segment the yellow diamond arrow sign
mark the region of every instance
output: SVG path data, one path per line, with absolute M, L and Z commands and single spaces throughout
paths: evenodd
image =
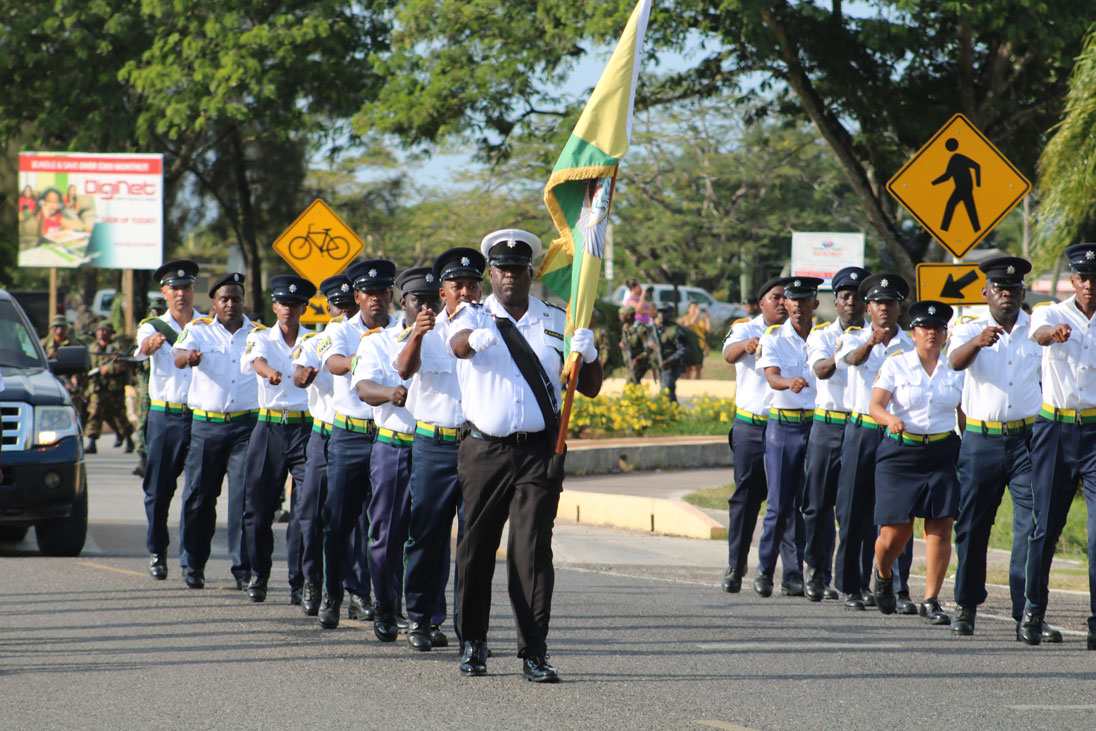
M 323 200 L 317 199 L 280 235 L 273 245 L 274 250 L 293 267 L 296 272 L 319 287 L 323 280 L 340 273 L 353 261 L 364 248 L 364 243 L 338 216 Z
M 954 256 L 961 258 L 976 245 L 1018 204 L 1031 188 L 1030 183 L 979 130 L 961 114 L 956 114 L 906 164 L 887 184 L 888 191 Z

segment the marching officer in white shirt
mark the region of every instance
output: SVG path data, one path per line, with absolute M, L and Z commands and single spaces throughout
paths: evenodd
M 350 596 L 349 619 L 375 619 L 372 605 L 368 553 L 368 514 L 365 508 L 371 497 L 370 458 L 376 433 L 373 407 L 362 401 L 351 385 L 353 362 L 363 337 L 395 324 L 389 314 L 396 267 L 388 260 L 367 260 L 351 265 L 346 273 L 355 291 L 355 299 L 360 308 L 357 315 L 327 328 L 317 347 L 323 367 L 334 375 L 335 416 L 328 446 L 328 487 L 324 511 L 324 570 L 325 591 L 319 614 L 320 626 L 330 630 L 338 626 L 345 582 Z M 347 561 L 353 570 L 345 570 Z
M 767 327 L 756 352 L 757 370 L 764 374 L 770 394 L 770 409 L 765 438 L 765 462 L 768 486 L 768 498 L 759 545 L 759 574 L 754 584 L 767 584 L 767 593 L 771 593 L 776 560 L 778 552 L 782 565 L 781 593 L 787 596 L 802 596 L 804 591 L 802 570 L 803 528 L 799 508 L 805 475 L 804 464 L 808 439 L 811 431 L 816 397 L 815 378 L 807 363 L 807 340 L 813 325 L 812 316 L 818 304 L 817 289 L 823 280 L 813 277 L 796 277 L 785 280 L 784 299 L 788 318 L 783 324 Z
M 402 593 L 404 566 L 404 547 L 407 537 L 410 503 L 409 485 L 413 439 L 416 426 L 414 417 L 405 405 L 410 382 L 399 375 L 395 363 L 401 341 L 407 339 L 421 308 L 438 308 L 438 287 L 430 267 L 415 267 L 402 272 L 395 282 L 401 291 L 402 316 L 393 319 L 393 326 L 362 337 L 350 383 L 363 401 L 373 406 L 377 435 L 370 458 L 370 475 L 373 491 L 367 508 L 370 522 L 369 541 L 369 562 L 375 601 L 374 634 L 381 642 L 394 642 L 398 635 L 397 612 Z
M 869 585 L 870 576 L 862 574 L 862 554 L 875 543 L 876 531 L 873 519 L 875 500 L 876 450 L 884 434 L 869 412 L 873 383 L 884 361 L 893 354 L 913 350 L 913 342 L 897 323 L 902 301 L 909 294 L 909 285 L 896 273 L 880 273 L 861 280 L 859 292 L 865 300 L 872 323 L 870 328 L 862 329 L 851 327 L 839 338 L 836 369 L 848 369 L 846 402 L 852 410 L 843 441 L 835 509 L 839 530 L 834 573 L 836 587 L 845 594 L 845 608 L 859 611 L 876 604 Z M 899 576 L 898 611 L 903 614 L 917 614 L 917 608 L 909 597 L 907 580 L 912 559 L 912 544 L 899 556 Z
M 950 560 L 952 524 L 958 512 L 959 486 L 955 467 L 960 440 L 955 430 L 957 423 L 962 427 L 962 414 L 959 410 L 965 374 L 948 368 L 942 353 L 953 308 L 943 303 L 926 299 L 910 306 L 909 313 L 914 350 L 893 355 L 882 364 L 874 383 L 870 405 L 870 416 L 885 429 L 886 436 L 876 450 L 874 523 L 880 527 L 876 546 L 875 599 L 881 614 L 892 614 L 897 608 L 891 566 L 912 541 L 914 517 L 923 517 L 926 547 L 926 589 L 919 613 L 935 625 L 947 625 L 951 619 L 940 607 L 938 597 Z
M 258 420 L 250 438 L 246 461 L 244 525 L 245 543 L 252 567 L 252 575 L 247 590 L 251 602 L 262 602 L 266 599 L 274 545 L 272 526 L 278 498 L 288 475 L 293 477 L 292 503 L 296 502 L 298 490 L 304 481 L 306 448 L 311 425 L 307 392 L 292 382 L 292 353 L 301 335 L 300 319 L 317 288 L 307 280 L 294 275 L 279 275 L 270 279 L 276 325 L 270 328 L 256 326 L 248 336 L 240 368 L 242 374 L 255 376 L 259 403 Z M 300 542 L 299 523 L 292 519 L 287 534 L 291 604 L 300 604 L 302 579 L 299 564 Z
M 735 491 L 729 499 L 728 564 L 722 582 L 723 592 L 738 593 L 747 568 L 749 552 L 761 504 L 766 499 L 767 489 L 764 460 L 766 424 L 768 420 L 771 391 L 763 373 L 756 369 L 756 351 L 765 328 L 783 324 L 787 318 L 784 300 L 785 279 L 777 277 L 766 282 L 758 291 L 761 313 L 752 319 L 741 318 L 733 324 L 723 344 L 722 353 L 725 361 L 735 366 L 736 376 L 735 416 L 729 436 L 733 454 Z M 755 589 L 762 597 L 771 595 L 772 583 L 755 584 Z
M 1035 527 L 1029 545 L 1025 610 L 1017 638 L 1029 645 L 1038 645 L 1042 641 L 1051 562 L 1079 481 L 1083 486 L 1088 513 L 1087 524 L 1091 615 L 1088 620 L 1087 649 L 1096 651 L 1096 326 L 1092 317 L 1096 312 L 1096 244 L 1084 243 L 1068 246 L 1065 253 L 1071 264 L 1071 281 L 1075 294 L 1063 302 L 1034 308 L 1029 327 L 1031 340 L 1044 348 L 1042 366 L 1042 406 L 1033 428 L 1031 447 L 1033 479 Z
M 485 236 L 480 247 L 489 262 L 493 293 L 481 307 L 465 304 L 454 314 L 449 327 L 449 350 L 457 357 L 463 409 L 471 434 L 460 445 L 458 470 L 465 503 L 466 533 L 457 550 L 460 636 L 465 643 L 459 672 L 467 676 L 485 676 L 492 579 L 502 528 L 509 518 L 507 557 L 509 592 L 517 626 L 518 654 L 523 660 L 523 677 L 534 682 L 558 682 L 559 674 L 548 662 L 546 639 L 549 626 L 554 575 L 551 546 L 552 530 L 562 486 L 562 465 L 553 455 L 557 432 L 566 321 L 565 312 L 529 295 L 533 277 L 532 261 L 541 251 L 540 239 L 525 230 L 501 230 Z M 599 393 L 603 375 L 592 330 L 580 329 L 573 332 L 569 351 L 580 354 L 578 391 L 592 398 Z
M 293 383 L 301 388 L 307 388 L 309 411 L 312 416 L 312 428 L 306 449 L 306 462 L 304 482 L 299 488 L 295 486 L 292 513 L 299 522 L 301 538 L 300 569 L 303 581 L 302 594 L 302 611 L 307 616 L 317 616 L 321 601 L 323 576 L 323 528 L 322 509 L 327 495 L 327 447 L 335 416 L 334 397 L 334 375 L 322 368 L 317 346 L 321 341 L 321 333 L 313 332 L 301 337 L 293 353 Z M 319 289 L 327 299 L 327 309 L 332 318 L 328 327 L 341 323 L 348 317 L 357 316 L 358 308 L 350 280 L 343 274 L 324 279 Z M 372 606 L 368 606 L 369 614 L 360 618 L 367 621 L 373 619 Z
M 185 517 L 183 544 L 187 552 L 188 564 L 184 577 L 188 588 L 202 589 L 205 581 L 204 571 L 216 525 L 216 502 L 227 472 L 228 479 L 228 542 L 232 573 L 239 589 L 245 588 L 250 580 L 251 564 L 243 540 L 244 486 L 247 448 L 258 410 L 257 386 L 254 378 L 243 374 L 240 370 L 248 335 L 253 326 L 243 311 L 244 274 L 230 273 L 215 282 L 210 290 L 213 317 L 198 318 L 187 326 L 173 348 L 175 367 L 194 371 L 187 399 L 193 416 L 189 449 L 186 462 Z
M 191 414 L 187 405 L 187 395 L 191 380 L 191 370 L 175 368 L 172 347 L 185 326 L 200 314 L 193 308 L 194 282 L 199 266 L 190 260 L 176 260 L 165 264 L 154 272 L 153 279 L 158 282 L 169 309 L 163 315 L 142 321 L 137 332 L 135 358 L 150 361 L 149 386 L 150 406 L 146 438 L 147 464 L 143 479 L 144 501 L 148 523 L 146 546 L 151 556 L 149 572 L 154 579 L 165 580 L 168 573 L 166 557 L 169 540 L 167 522 L 170 505 L 177 488 L 177 479 L 183 471 L 190 439 Z M 180 564 L 184 571 L 187 563 L 184 547 L 180 546 Z M 185 516 L 180 515 L 180 535 L 183 531 Z
M 835 359 L 838 339 L 851 328 L 864 325 L 865 302 L 859 293 L 859 283 L 871 274 L 868 270 L 854 266 L 844 268 L 835 273 L 831 281 L 838 318 L 833 322 L 815 326 L 807 339 L 807 361 L 816 379 L 817 393 L 812 427 L 808 441 L 805 463 L 806 473 L 801 510 L 804 528 L 804 560 L 807 568 L 806 597 L 812 601 L 839 598 L 838 592 L 830 587 L 836 534 L 834 512 L 842 446 L 850 409 L 846 403 L 847 369 L 837 369 Z
M 951 629 L 956 636 L 974 634 L 977 607 L 986 600 L 986 559 L 990 534 L 1006 485 L 1013 504 L 1013 539 L 1009 575 L 1013 617 L 1018 624 L 1022 620 L 1029 539 L 1034 528 L 1032 470 L 1029 446 L 1032 427 L 1041 404 L 1040 370 L 1043 350 L 1029 339 L 1030 317 L 1020 308 L 1024 297 L 1024 279 L 1032 264 L 1018 257 L 998 257 L 979 264 L 987 279 L 983 292 L 988 304 L 988 315 L 953 326 L 949 341 L 948 364 L 952 369 L 966 372 L 962 401 L 966 424 L 959 455 L 960 504 L 955 529 L 957 560 L 954 593 L 957 609 Z M 1061 640 L 1061 635 L 1044 624 L 1042 641 Z
M 445 339 L 449 319 L 463 303 L 479 303 L 486 260 L 480 252 L 470 248 L 458 247 L 445 252 L 435 260 L 432 270 L 445 306 L 436 313 L 430 308 L 420 309 L 414 326 L 399 352 L 397 367 L 402 378 L 411 378 L 406 404 L 416 420 L 410 475 L 410 516 L 406 555 L 405 593 L 407 614 L 410 621 L 408 643 L 414 650 L 423 651 L 447 646 L 448 640 L 440 628 L 446 616 L 446 590 L 450 567 L 450 540 L 454 514 L 458 522 L 458 544 L 462 540 L 464 520 L 461 489 L 457 471 L 459 446 L 466 434 L 455 361 L 446 350 Z

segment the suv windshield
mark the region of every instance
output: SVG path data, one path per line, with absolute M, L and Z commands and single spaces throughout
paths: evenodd
M 0 300 L 0 366 L 16 369 L 45 368 L 36 340 L 28 329 L 24 319 L 16 309 L 12 302 L 7 300 Z

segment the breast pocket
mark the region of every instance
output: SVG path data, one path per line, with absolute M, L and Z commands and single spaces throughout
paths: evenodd
M 924 402 L 927 394 L 927 390 L 923 385 L 916 383 L 903 382 L 896 384 L 894 395 L 894 399 L 899 403 L 908 408 L 915 406 Z

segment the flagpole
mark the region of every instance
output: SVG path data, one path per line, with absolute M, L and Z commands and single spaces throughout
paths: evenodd
M 579 371 L 582 365 L 580 357 L 574 364 L 570 370 L 568 378 L 566 394 L 561 414 L 560 425 L 555 451 L 556 455 L 565 453 L 568 427 L 575 393 L 577 388 L 577 382 Z

